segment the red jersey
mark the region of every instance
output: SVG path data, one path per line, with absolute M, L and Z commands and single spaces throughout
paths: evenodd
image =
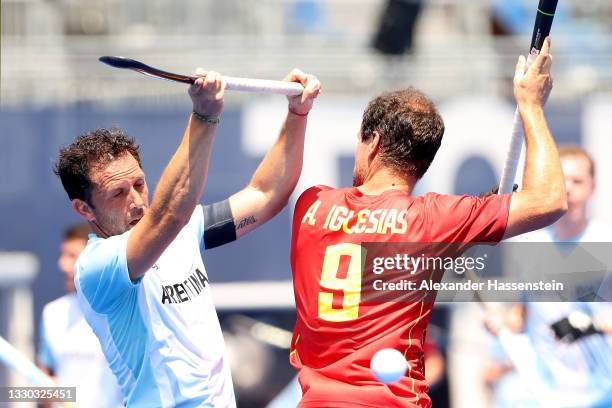
M 304 394 L 299 407 L 431 407 L 431 401 L 427 394 L 428 388 L 424 375 L 424 339 L 433 303 L 429 301 L 411 302 L 370 302 L 360 297 L 361 273 L 361 244 L 365 242 L 499 242 L 503 236 L 509 212 L 510 195 L 481 198 L 469 196 L 448 196 L 431 193 L 414 198 L 399 190 L 388 190 L 377 196 L 366 196 L 356 188 L 336 189 L 317 185 L 305 191 L 296 203 L 292 230 L 291 259 L 297 315 L 290 355 L 290 363 L 299 370 L 299 380 Z M 398 382 L 386 385 L 376 380 L 370 368 L 370 360 L 377 351 L 384 348 L 393 348 L 403 352 L 409 365 L 406 375 Z

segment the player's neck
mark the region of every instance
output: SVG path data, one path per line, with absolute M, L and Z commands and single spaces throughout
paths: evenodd
M 554 226 L 555 238 L 561 240 L 566 240 L 577 237 L 584 232 L 588 225 L 589 221 L 588 217 L 586 215 L 586 208 L 577 208 L 567 212 L 563 217 L 556 222 Z
M 106 231 L 95 221 L 90 221 L 89 223 L 92 230 L 92 232 L 94 232 L 96 236 L 102 238 L 106 238 L 110 237 L 110 234 L 106 233 Z
M 384 193 L 385 191 L 394 189 L 402 191 L 410 195 L 412 192 L 416 183 L 416 179 L 411 176 L 402 177 L 387 169 L 383 168 L 370 175 L 362 185 L 357 188 L 365 195 L 378 195 Z

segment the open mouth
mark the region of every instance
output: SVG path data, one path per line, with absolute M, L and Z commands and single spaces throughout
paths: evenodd
M 131 226 L 135 226 L 140 220 L 141 219 L 136 219 L 129 223 Z

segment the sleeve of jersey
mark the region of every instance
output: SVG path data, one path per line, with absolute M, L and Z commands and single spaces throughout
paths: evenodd
M 492 195 L 487 197 L 463 196 L 451 196 L 432 194 L 427 199 L 427 214 L 430 231 L 430 242 L 482 243 L 498 243 L 503 237 L 508 219 L 511 195 Z
M 295 249 L 295 245 L 298 239 L 300 232 L 300 227 L 304 216 L 312 204 L 316 202 L 318 198 L 318 194 L 322 191 L 331 189 L 330 187 L 318 185 L 317 186 L 313 186 L 302 192 L 295 205 L 292 223 L 291 250 L 290 260 L 292 269 L 295 270 L 295 258 L 296 254 Z
M 318 194 L 322 191 L 331 189 L 330 187 L 321 185 L 317 185 L 309 188 L 302 192 L 300 196 L 296 202 L 294 211 L 293 220 L 294 233 L 296 228 L 299 226 L 305 214 L 308 210 L 312 204 L 316 202 L 318 198 Z
M 205 248 L 204 237 L 204 216 L 203 209 L 202 205 L 198 204 L 195 208 L 193 212 L 189 221 L 188 226 L 191 230 L 197 237 L 199 245 L 200 251 L 203 252 Z
M 75 283 L 78 291 L 96 313 L 106 313 L 114 307 L 125 292 L 132 289 L 140 280 L 134 283 L 130 279 L 127 264 L 127 243 L 129 236 L 129 231 L 124 234 L 97 241 L 91 244 L 78 259 Z
M 37 357 L 38 362 L 50 371 L 55 371 L 55 362 L 48 340 L 46 332 L 46 322 L 45 313 L 43 309 L 43 314 L 41 319 L 39 331 L 39 349 Z

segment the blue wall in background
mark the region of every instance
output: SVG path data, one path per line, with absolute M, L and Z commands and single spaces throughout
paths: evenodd
M 172 110 L 104 109 L 88 107 L 75 107 L 63 109 L 2 111 L 0 117 L 0 251 L 13 250 L 33 252 L 40 259 L 41 271 L 34 285 L 36 318 L 45 303 L 63 294 L 63 281 L 56 265 L 60 237 L 64 228 L 79 219 L 69 206 L 69 202 L 59 180 L 52 172 L 52 166 L 60 146 L 68 144 L 78 135 L 98 127 L 120 126 L 137 139 L 142 147 L 143 164 L 151 192 L 156 185 L 165 165 L 179 143 L 189 111 L 186 105 Z M 289 212 L 286 208 L 277 217 L 255 232 L 236 242 L 206 253 L 205 262 L 211 281 L 290 279 L 289 256 L 290 223 Z M 215 142 L 208 180 L 203 199 L 204 203 L 222 200 L 245 185 L 261 158 L 248 156 L 239 148 L 242 127 L 240 111 L 236 109 L 226 109 Z M 487 163 L 475 157 L 467 158 L 454 185 L 457 193 L 476 193 L 487 190 L 495 183 L 494 173 Z M 577 107 L 564 106 L 549 109 L 550 122 L 557 140 L 564 142 L 580 142 L 580 113 Z M 338 161 L 343 185 L 350 185 L 353 162 L 352 157 L 341 157 Z M 271 128 L 276 128 L 279 124 L 271 124 Z
M 120 126 L 141 143 L 143 166 L 152 192 L 156 185 L 165 165 L 178 145 L 186 122 L 188 109 L 171 111 L 107 110 L 77 109 L 64 110 L 16 111 L 2 111 L 0 130 L 1 137 L 0 160 L 0 251 L 15 250 L 32 252 L 39 258 L 41 267 L 39 275 L 34 284 L 35 300 L 35 316 L 39 316 L 42 305 L 64 293 L 62 277 L 56 266 L 59 242 L 63 229 L 69 224 L 80 220 L 70 207 L 68 199 L 59 180 L 51 171 L 59 148 L 71 142 L 75 136 L 98 127 Z M 285 209 L 281 214 L 257 231 L 234 243 L 212 250 L 204 256 L 211 281 L 290 279 L 289 262 L 289 212 Z M 226 110 L 215 142 L 208 180 L 203 199 L 204 203 L 221 200 L 246 185 L 261 158 L 245 156 L 240 148 L 240 111 Z

